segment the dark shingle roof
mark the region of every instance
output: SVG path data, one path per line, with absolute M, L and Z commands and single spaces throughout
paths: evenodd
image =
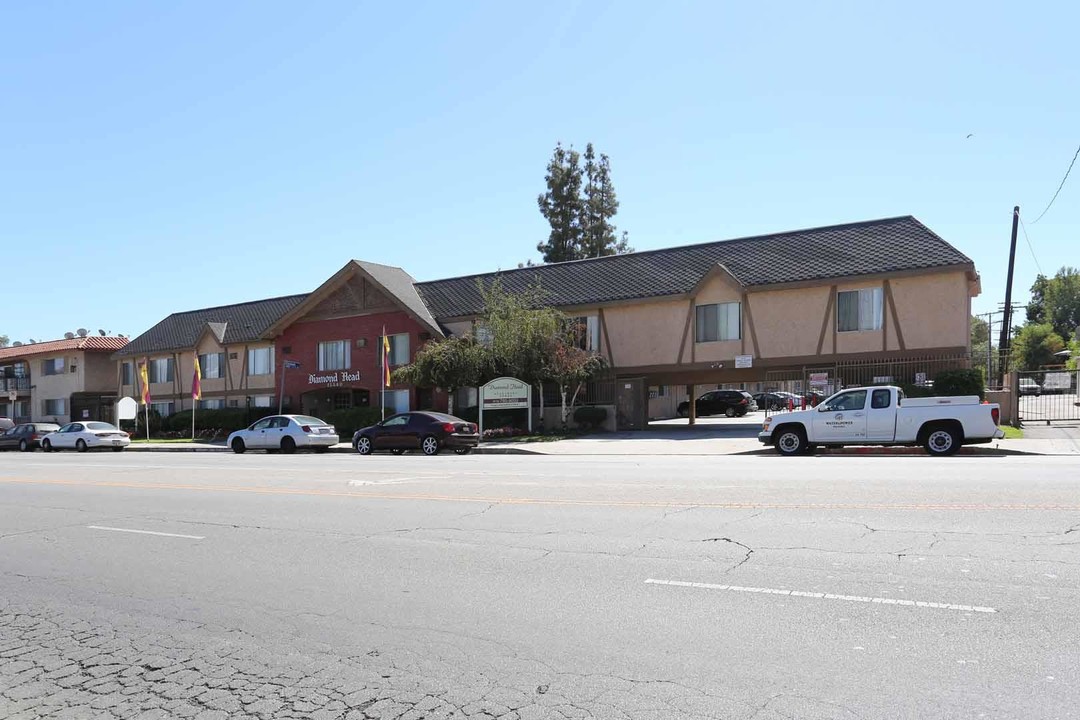
M 354 261 L 389 293 L 395 297 L 411 311 L 424 324 L 441 335 L 439 326 L 418 294 L 415 284 L 415 280 L 401 268 L 364 261 Z
M 257 341 L 268 327 L 296 305 L 306 298 L 307 294 L 295 295 L 177 313 L 172 314 L 133 340 L 116 355 L 128 356 L 192 348 L 207 328 L 208 323 L 212 324 L 210 329 L 216 334 L 224 326 L 224 344 L 230 344 Z
M 489 282 L 498 276 L 507 291 L 520 292 L 537 283 L 547 294 L 548 303 L 554 306 L 581 305 L 689 293 L 705 274 L 721 262 L 744 286 L 768 285 L 960 265 L 972 266 L 972 261 L 910 215 L 893 218 L 715 242 L 418 283 L 416 288 L 434 316 L 441 319 L 475 315 L 482 311 L 482 301 L 477 286 L 478 281 Z

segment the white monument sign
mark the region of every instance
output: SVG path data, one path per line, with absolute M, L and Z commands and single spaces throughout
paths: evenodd
M 124 420 L 135 420 L 138 412 L 138 403 L 132 397 L 123 397 L 115 403 L 115 412 L 114 416 L 117 422 Z
M 532 433 L 532 414 L 531 410 L 532 390 L 530 385 L 518 379 L 510 377 L 499 377 L 480 387 L 479 432 L 482 440 L 483 434 L 483 412 L 489 410 L 528 409 L 528 431 Z

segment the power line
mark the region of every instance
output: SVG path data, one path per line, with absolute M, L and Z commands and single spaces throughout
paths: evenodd
M 1078 146 L 1077 150 L 1057 190 L 1054 194 L 1049 204 L 1033 223 L 1036 224 L 1047 212 L 1053 204 L 1064 185 L 1078 156 L 1080 156 L 1080 146 Z
M 1019 219 L 1027 244 L 1037 267 L 1039 274 L 1043 274 L 1041 267 L 1034 250 L 1029 237 L 1022 216 Z

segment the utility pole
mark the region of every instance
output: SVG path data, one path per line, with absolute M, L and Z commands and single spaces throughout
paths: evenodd
M 1013 282 L 1018 227 L 1020 210 L 1019 206 L 1014 206 L 1012 222 L 1011 239 L 1004 309 L 1004 314 L 999 345 L 999 350 L 1003 359 L 1001 369 L 1001 380 L 1004 381 L 1005 363 L 1004 358 L 1008 357 L 1011 329 L 1012 305 L 1011 299 Z

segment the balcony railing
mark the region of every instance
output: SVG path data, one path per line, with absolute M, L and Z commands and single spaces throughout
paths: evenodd
M 29 391 L 31 382 L 29 378 L 0 378 L 0 391 L 4 391 L 4 392 L 13 390 L 18 391 Z

